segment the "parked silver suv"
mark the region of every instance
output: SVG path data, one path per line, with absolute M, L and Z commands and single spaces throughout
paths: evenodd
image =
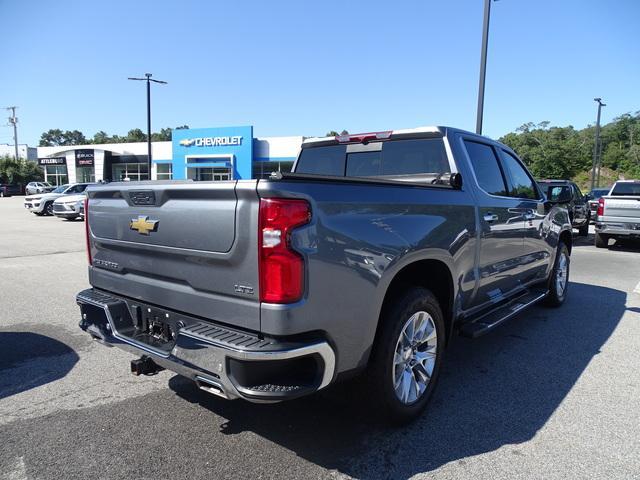
M 29 182 L 25 189 L 25 195 L 31 195 L 41 193 L 47 193 L 52 191 L 56 188 L 47 182 Z

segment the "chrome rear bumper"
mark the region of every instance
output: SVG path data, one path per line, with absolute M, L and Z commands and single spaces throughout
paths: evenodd
M 103 344 L 118 347 L 138 355 L 145 354 L 162 367 L 194 380 L 201 389 L 228 399 L 241 398 L 257 402 L 274 402 L 302 396 L 326 387 L 333 379 L 335 371 L 335 354 L 329 343 L 323 340 L 303 342 L 278 340 L 261 337 L 253 333 L 230 329 L 222 325 L 180 315 L 180 327 L 176 330 L 175 341 L 166 349 L 158 348 L 125 335 L 119 330 L 131 320 L 132 300 L 121 298 L 99 290 L 90 289 L 78 293 L 76 300 L 81 309 L 82 319 L 79 326 Z

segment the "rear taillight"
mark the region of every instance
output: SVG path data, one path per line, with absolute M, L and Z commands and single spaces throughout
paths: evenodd
M 600 198 L 598 201 L 597 215 L 599 216 L 603 216 L 604 214 L 604 202 L 605 202 L 604 198 Z
M 305 200 L 272 198 L 260 200 L 259 215 L 259 264 L 260 286 L 260 300 L 269 303 L 291 303 L 300 299 L 304 291 L 304 261 L 301 255 L 291 248 L 291 234 L 292 230 L 309 222 L 311 217 L 310 205 Z
M 87 253 L 87 257 L 89 265 L 92 265 L 91 247 L 90 242 L 89 219 L 89 200 L 87 196 L 84 201 L 84 213 L 85 231 L 86 243 Z

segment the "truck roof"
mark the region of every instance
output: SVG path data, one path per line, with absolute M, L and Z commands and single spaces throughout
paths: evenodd
M 454 127 L 440 126 L 423 126 L 409 129 L 401 129 L 375 132 L 357 133 L 353 134 L 324 137 L 310 137 L 303 140 L 302 147 L 317 146 L 335 143 L 348 143 L 339 141 L 341 137 L 345 138 L 349 137 L 354 138 L 361 137 L 359 138 L 370 137 L 372 141 L 378 139 L 381 140 L 391 138 L 397 136 L 407 136 L 425 134 L 440 135 L 444 135 L 448 130 L 466 134 L 466 135 L 475 136 L 482 138 L 487 138 L 477 134 Z

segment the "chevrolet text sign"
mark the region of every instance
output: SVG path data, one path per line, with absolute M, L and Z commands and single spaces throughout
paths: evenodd
M 207 137 L 184 139 L 180 141 L 180 145 L 189 147 L 193 145 L 197 147 L 208 146 L 212 147 L 221 146 L 238 146 L 242 144 L 242 140 L 243 136 L 236 136 Z
M 252 126 L 232 126 L 232 127 L 177 129 L 172 131 L 172 151 L 173 179 L 179 179 L 192 178 L 196 176 L 199 168 L 212 168 L 217 167 L 219 162 L 223 162 L 232 169 L 232 179 L 249 179 L 252 175 L 253 150 L 254 146 L 253 131 Z

